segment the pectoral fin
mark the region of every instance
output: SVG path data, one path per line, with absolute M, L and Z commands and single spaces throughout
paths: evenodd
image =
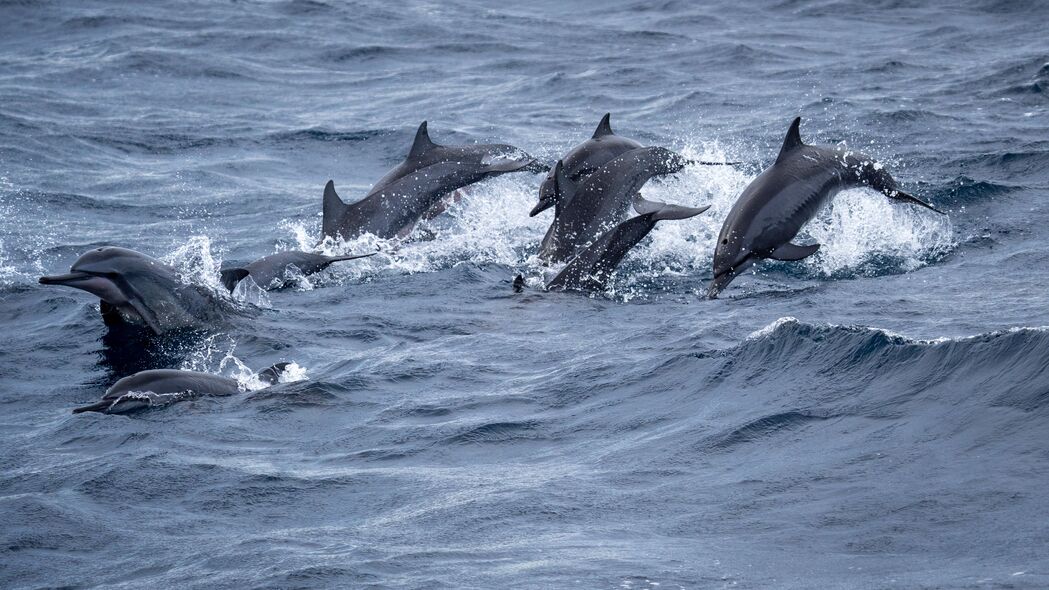
M 802 246 L 793 244 L 788 242 L 775 249 L 767 258 L 782 261 L 796 261 L 801 260 L 813 254 L 819 250 L 820 244 L 815 244 Z

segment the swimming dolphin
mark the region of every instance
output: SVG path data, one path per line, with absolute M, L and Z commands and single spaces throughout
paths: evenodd
M 238 380 L 214 374 L 181 370 L 161 369 L 142 371 L 121 379 L 107 390 L 100 401 L 89 405 L 73 409 L 71 413 L 96 412 L 111 414 L 120 414 L 142 409 L 159 406 L 207 395 L 216 396 L 224 396 L 238 393 L 242 390 Z M 278 363 L 258 373 L 258 379 L 270 385 L 277 383 L 282 373 L 289 363 Z
M 819 244 L 799 245 L 791 243 L 804 224 L 814 217 L 820 208 L 842 189 L 869 187 L 893 199 L 918 205 L 942 214 L 940 210 L 900 190 L 896 182 L 883 166 L 864 154 L 836 147 L 831 148 L 806 145 L 801 139 L 799 130 L 801 118 L 797 117 L 791 124 L 776 162 L 750 183 L 730 210 L 719 235 L 713 262 L 714 276 L 708 290 L 708 297 L 714 298 L 737 276 L 758 260 L 765 259 L 796 261 L 810 256 L 820 248 Z
M 265 290 L 283 288 L 288 282 L 288 272 L 292 266 L 305 276 L 310 275 L 325 269 L 334 262 L 350 260 L 376 255 L 377 252 L 358 255 L 334 256 L 298 251 L 285 251 L 266 256 L 243 267 L 230 267 L 220 270 L 221 282 L 232 292 L 240 281 L 250 275 L 258 286 Z
M 591 138 L 574 147 L 562 159 L 564 170 L 569 180 L 577 185 L 586 177 L 614 158 L 628 151 L 642 147 L 637 141 L 616 135 L 610 127 L 610 113 L 606 113 L 601 120 Z M 533 217 L 556 204 L 558 198 L 567 198 L 569 195 L 559 195 L 556 186 L 556 173 L 551 169 L 540 186 L 538 202 L 528 215 Z M 687 163 L 703 165 L 732 165 L 738 162 L 687 161 Z
M 445 146 L 436 144 L 430 139 L 425 120 L 420 126 L 406 159 L 381 178 L 362 200 L 349 204 L 344 203 L 335 192 L 333 182 L 329 181 L 324 191 L 322 229 L 325 236 L 348 239 L 367 233 L 383 238 L 404 237 L 409 233 L 416 222 L 434 208 L 439 207 L 444 196 L 460 188 L 500 174 L 524 170 L 536 172 L 546 170 L 539 162 L 523 151 L 510 145 L 488 144 Z
M 568 176 L 562 160 L 557 163 L 554 170 L 555 177 L 554 188 L 556 195 L 554 219 L 540 246 L 539 257 L 546 262 L 556 262 L 567 260 L 582 246 L 595 239 L 612 225 L 620 222 L 628 211 L 633 198 L 645 183 L 654 176 L 670 174 L 681 170 L 687 162 L 683 157 L 663 147 L 644 147 L 628 151 L 614 158 L 586 177 L 577 186 Z
M 623 222 L 603 234 L 597 240 L 574 257 L 547 285 L 547 290 L 571 290 L 592 291 L 603 290 L 609 278 L 627 252 L 649 234 L 658 221 L 672 219 L 684 219 L 692 217 L 709 209 L 709 205 L 696 208 L 686 207 L 645 200 L 637 196 L 633 205 L 640 215 Z
M 572 183 L 578 184 L 584 177 L 589 175 L 614 158 L 628 151 L 642 147 L 637 141 L 615 135 L 610 126 L 610 113 L 606 113 L 599 123 L 591 138 L 574 147 L 561 160 L 565 174 Z M 556 204 L 557 199 L 562 196 L 571 196 L 558 194 L 555 171 L 551 169 L 539 188 L 539 201 L 528 215 L 533 217 Z
M 107 324 L 127 322 L 146 326 L 156 334 L 178 329 L 202 328 L 222 320 L 218 303 L 204 288 L 181 282 L 174 268 L 137 251 L 118 247 L 100 247 L 85 253 L 72 265 L 70 274 L 40 277 L 39 284 L 60 285 L 81 289 L 99 297 L 102 315 Z

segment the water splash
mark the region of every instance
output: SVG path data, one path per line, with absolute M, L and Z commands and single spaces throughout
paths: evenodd
M 220 280 L 220 262 L 221 256 L 217 257 L 212 253 L 212 245 L 211 240 L 207 235 L 192 236 L 182 245 L 169 254 L 160 258 L 163 262 L 175 268 L 181 280 L 188 284 L 195 284 L 204 286 L 217 293 L 228 293 Z
M 238 344 L 229 335 L 217 334 L 208 337 L 202 342 L 201 347 L 191 353 L 181 365 L 180 369 L 222 375 L 235 379 L 243 391 L 257 391 L 271 385 L 259 378 L 259 373 L 251 368 L 234 354 Z M 292 361 L 279 376 L 279 383 L 295 382 L 308 379 L 306 369 Z

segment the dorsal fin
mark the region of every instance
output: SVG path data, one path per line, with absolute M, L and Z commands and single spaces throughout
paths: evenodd
M 783 161 L 787 156 L 791 152 L 797 148 L 804 146 L 800 136 L 800 125 L 801 117 L 796 117 L 791 124 L 785 137 L 783 145 L 775 163 Z
M 594 139 L 609 135 L 614 135 L 614 134 L 610 126 L 610 113 L 606 113 L 601 120 L 592 137 Z
M 335 190 L 333 181 L 329 180 L 325 186 L 322 207 L 322 232 L 324 236 L 339 237 L 339 233 L 340 222 L 347 208 L 347 206 L 339 197 Z
M 418 157 L 433 149 L 438 146 L 429 138 L 427 127 L 427 121 L 423 121 L 419 127 L 408 155 L 409 159 Z

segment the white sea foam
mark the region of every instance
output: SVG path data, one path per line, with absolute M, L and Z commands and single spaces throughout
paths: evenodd
M 186 370 L 224 375 L 237 380 L 241 388 L 246 391 L 255 391 L 269 386 L 270 384 L 260 379 L 259 374 L 235 355 L 237 343 L 227 334 L 217 334 L 208 337 L 183 362 L 180 368 Z M 277 382 L 283 383 L 294 382 L 308 379 L 306 368 L 292 362 L 282 371 Z

